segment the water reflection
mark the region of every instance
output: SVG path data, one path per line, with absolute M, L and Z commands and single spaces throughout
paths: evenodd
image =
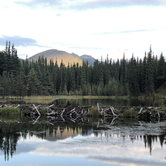
M 7 123 L 0 123 L 0 149 L 4 152 L 4 156 L 5 160 L 9 160 L 9 156 L 11 156 L 12 157 L 16 150 L 16 147 L 19 140 L 21 139 L 25 140 L 32 137 L 33 138 L 34 136 L 43 140 L 52 141 L 62 140 L 67 138 L 70 137 L 76 136 L 79 132 L 80 133 L 83 135 L 84 135 L 88 134 L 89 131 L 91 131 L 92 127 L 91 125 L 86 125 L 84 126 L 72 124 L 63 124 L 59 126 L 57 124 L 53 126 L 45 124 L 35 124 L 37 125 L 30 124 L 24 123 L 26 124 L 11 123 L 13 124 Z
M 121 98 L 109 99 L 80 99 L 82 98 L 75 99 L 77 98 L 72 99 L 60 99 L 58 98 L 54 100 L 56 101 L 51 102 L 46 100 L 42 101 L 44 100 L 35 101 L 36 104 L 50 104 L 70 106 L 88 106 L 97 105 L 97 103 L 100 103 L 106 106 L 159 106 L 163 105 L 164 99 L 148 99 L 150 98 L 140 100 L 137 98 L 119 99 Z M 4 103 L 13 104 L 26 104 L 24 103 L 30 104 L 34 104 L 34 101 L 16 101 L 10 100 Z M 72 98 L 72 96 L 70 97 Z
M 100 103 L 106 106 L 160 106 L 163 102 L 163 100 L 148 100 L 150 99 L 139 100 L 138 98 L 124 99 L 120 99 L 116 98 L 114 99 L 63 99 L 55 100 L 53 103 L 56 105 L 68 105 L 77 106 L 75 105 L 84 106 L 88 106 L 97 105 L 97 103 Z
M 74 105 L 84 106 L 88 106 L 97 105 L 97 103 L 102 103 L 103 105 L 110 106 L 110 105 L 113 106 L 130 106 L 128 105 L 132 106 L 139 105 L 139 100 L 137 99 L 127 100 L 129 99 L 58 99 L 60 100 L 55 100 L 53 103 L 56 105 L 71 105 L 76 106 Z
M 21 123 L 22 124 L 14 123 L 0 123 L 0 156 L 4 155 L 4 159 L 10 163 L 14 162 L 17 155 L 21 156 L 22 154 L 26 154 L 27 157 L 24 161 L 20 160 L 19 162 L 23 165 L 33 165 L 34 163 L 30 159 L 35 156 L 36 157 L 41 157 L 37 164 L 38 165 L 42 165 L 43 159 L 48 161 L 47 165 L 50 165 L 49 161 L 53 163 L 56 156 L 74 156 L 76 161 L 77 157 L 82 157 L 86 159 L 86 165 L 105 165 L 105 163 L 112 165 L 157 165 L 161 166 L 166 164 L 165 158 L 166 156 L 166 139 L 166 122 L 156 122 L 154 123 L 150 122 L 146 123 L 144 122 L 122 121 L 118 121 L 112 126 L 109 120 L 100 119 L 99 122 L 94 122 L 91 124 L 81 125 L 83 124 L 57 124 L 51 125 L 44 123 L 37 124 Z

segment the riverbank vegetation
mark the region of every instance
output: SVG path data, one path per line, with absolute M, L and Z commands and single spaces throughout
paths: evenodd
M 24 103 L 35 103 L 33 104 L 37 103 L 46 104 L 53 102 L 55 98 L 51 96 L 25 96 L 23 100 L 26 102 Z
M 133 54 L 132 59 L 126 59 L 124 53 L 123 59 L 118 59 L 115 61 L 111 59 L 107 58 L 104 62 L 96 60 L 93 66 L 89 66 L 88 63 L 83 62 L 81 66 L 77 64 L 65 66 L 62 61 L 59 66 L 51 60 L 48 63 L 47 58 L 43 57 L 39 57 L 38 61 L 19 60 L 17 56 L 17 51 L 14 47 L 14 45 L 10 46 L 10 42 L 7 41 L 5 50 L 0 53 L 0 96 L 4 97 L 7 96 L 14 96 L 21 98 L 25 96 L 40 95 L 46 95 L 44 96 L 53 95 L 65 95 L 69 96 L 73 95 L 80 96 L 138 96 L 142 95 L 153 97 L 155 96 L 155 92 L 162 86 L 166 89 L 166 63 L 163 54 L 161 53 L 160 57 L 154 55 L 151 48 L 150 48 L 149 52 L 145 52 L 144 59 L 135 58 Z
M 116 107 L 109 106 L 105 106 L 98 103 L 97 106 L 69 106 L 53 105 L 55 104 L 49 105 L 39 105 L 31 104 L 5 105 L 7 104 L 0 105 L 0 113 L 1 117 L 6 116 L 10 117 L 8 116 L 14 117 L 15 115 L 17 119 L 18 117 L 22 118 L 26 116 L 27 116 L 32 119 L 34 119 L 34 123 L 36 123 L 40 117 L 43 117 L 47 119 L 49 123 L 55 122 L 56 123 L 62 123 L 66 122 L 71 121 L 74 123 L 82 123 L 83 118 L 101 118 L 112 119 L 114 122 L 114 119 L 121 119 L 128 118 L 142 120 L 149 120 L 147 121 L 155 120 L 166 119 L 166 108 L 164 107 L 149 107 L 143 106 L 145 107 L 125 106 L 114 106 Z
M 19 108 L 12 107 L 8 106 L 1 108 L 0 109 L 0 115 L 19 115 L 21 113 Z

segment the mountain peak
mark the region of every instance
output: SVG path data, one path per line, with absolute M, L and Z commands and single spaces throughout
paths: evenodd
M 78 56 L 77 54 L 73 53 L 71 54 L 73 55 L 80 58 L 81 59 L 86 62 L 88 62 L 89 65 L 93 66 L 94 63 L 96 59 L 89 55 L 83 54 L 85 55 Z
M 71 64 L 78 63 L 80 65 L 82 65 L 82 59 L 80 59 L 80 58 L 68 53 L 64 51 L 62 51 L 55 49 L 51 49 L 44 51 L 36 54 L 29 58 L 27 59 L 30 60 L 38 60 L 39 57 L 43 57 L 44 55 L 45 59 L 46 57 L 49 63 L 49 60 L 53 60 L 55 63 L 57 60 L 57 63 L 60 67 L 60 64 L 63 60 L 64 65 L 67 66 L 68 64 L 73 65 Z

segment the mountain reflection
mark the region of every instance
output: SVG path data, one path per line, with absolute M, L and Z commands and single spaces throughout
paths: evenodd
M 72 137 L 80 133 L 83 135 L 86 135 L 92 128 L 92 126 L 90 125 L 83 125 L 69 124 L 65 124 L 59 125 L 49 126 L 46 124 L 34 124 L 36 125 L 29 124 L 25 124 L 11 123 L 13 124 L 7 123 L 0 123 L 0 148 L 4 153 L 5 160 L 9 160 L 9 156 L 11 156 L 11 158 L 16 150 L 17 143 L 19 139 L 23 138 L 26 140 L 28 136 L 32 137 L 35 136 L 38 138 L 44 139 L 50 141 L 55 141 L 68 138 L 68 137 Z
M 130 142 L 134 143 L 136 141 L 143 141 L 146 149 L 148 148 L 149 150 L 150 156 L 152 153 L 153 147 L 158 141 L 160 144 L 162 148 L 165 143 L 166 133 L 164 132 L 150 134 L 142 132 L 144 128 L 138 129 L 132 129 L 132 126 L 114 126 L 111 128 L 99 128 L 98 129 L 96 125 L 86 124 L 87 125 L 79 124 L 59 124 L 61 125 L 56 124 L 52 125 L 44 124 L 34 124 L 36 125 L 24 123 L 20 124 L 16 123 L 0 123 L 0 148 L 4 155 L 5 160 L 9 160 L 9 158 L 13 156 L 13 155 L 16 151 L 17 145 L 20 139 L 24 139 L 25 140 L 30 137 L 34 136 L 43 140 L 52 142 L 55 141 L 64 140 L 70 137 L 74 137 L 78 135 L 79 134 L 83 136 L 92 135 L 95 137 L 97 137 L 101 138 L 102 142 L 106 142 L 111 144 L 115 144 L 124 146 L 126 142 L 126 140 L 130 139 Z M 114 142 L 110 141 L 114 138 L 121 138 L 119 142 Z M 86 143 L 86 139 L 85 137 L 84 143 Z

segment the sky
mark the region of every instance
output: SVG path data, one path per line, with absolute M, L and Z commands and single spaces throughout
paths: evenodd
M 166 56 L 166 47 L 165 43 L 166 35 L 166 24 L 165 20 L 166 12 L 166 0 L 5 0 L 0 3 L 0 18 L 1 22 L 0 27 L 0 49 L 1 51 L 5 49 L 6 41 L 10 41 L 14 45 L 18 52 L 18 57 L 25 59 L 26 56 L 30 57 L 40 52 L 50 49 L 55 49 L 77 54 L 80 56 L 84 54 L 90 55 L 97 59 L 105 59 L 107 56 L 112 59 L 123 58 L 124 53 L 126 58 L 130 58 L 133 53 L 135 57 L 143 58 L 145 53 L 149 51 L 150 44 L 154 53 L 154 54 L 160 56 L 161 52 Z

